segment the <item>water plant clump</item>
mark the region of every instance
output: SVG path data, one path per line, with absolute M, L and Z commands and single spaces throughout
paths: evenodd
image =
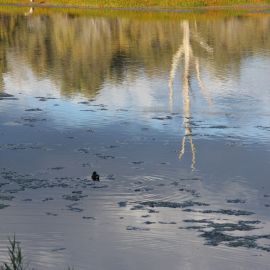
M 270 252 L 270 246 L 265 246 L 259 245 L 256 241 L 260 239 L 270 239 L 270 235 L 262 235 L 242 236 L 235 236 L 229 235 L 215 229 L 211 231 L 207 231 L 201 234 L 200 236 L 205 238 L 206 240 L 206 245 L 211 245 L 216 246 L 223 243 L 227 246 L 232 247 L 239 247 L 252 248 Z
M 9 262 L 4 262 L 3 265 L 0 266 L 0 270 L 26 270 L 26 266 L 24 264 L 24 260 L 22 254 L 21 248 L 19 242 L 16 241 L 15 236 L 11 239 L 10 237 L 9 240 L 8 254 L 9 256 Z
M 119 202 L 118 203 L 119 207 L 126 207 L 127 206 L 127 202 L 125 201 L 121 201 Z
M 239 199 L 229 199 L 228 198 L 227 203 L 245 203 L 246 201 L 247 200 Z
M 126 230 L 131 231 L 149 231 L 150 229 L 149 228 L 139 227 L 132 226 L 128 226 L 127 225 Z
M 63 199 L 71 201 L 78 201 L 83 198 L 87 197 L 87 195 L 75 194 L 71 194 L 73 195 L 65 195 L 61 196 L 63 197 Z
M 0 203 L 0 209 L 3 209 L 9 206 L 10 205 Z
M 179 203 L 175 202 L 161 201 L 150 201 L 140 202 L 139 204 L 144 206 L 148 206 L 153 208 L 156 207 L 173 208 L 183 208 L 195 206 L 209 206 L 209 204 L 200 202 L 197 202 L 189 200 Z
M 236 223 L 220 223 L 205 219 L 197 220 L 191 219 L 187 219 L 183 222 L 197 224 L 194 226 L 180 227 L 180 229 L 192 229 L 196 230 L 202 234 L 198 235 L 206 239 L 206 245 L 217 246 L 221 244 L 231 247 L 239 247 L 252 248 L 270 252 L 270 246 L 264 246 L 257 243 L 257 240 L 262 239 L 270 239 L 270 235 L 245 235 L 247 236 L 232 235 L 225 232 L 246 232 L 254 230 L 259 229 L 256 225 L 261 223 L 257 220 L 251 221 L 247 221 L 241 220 Z
M 242 210 L 228 209 L 210 210 L 211 209 L 201 210 L 190 209 L 186 209 L 182 211 L 188 212 L 192 212 L 206 214 L 221 214 L 233 216 L 246 216 L 253 215 L 254 213 L 254 212 Z
M 30 269 L 28 265 L 26 265 L 24 257 L 22 254 L 22 250 L 21 249 L 20 244 L 16 239 L 15 235 L 14 234 L 13 238 L 9 238 L 9 243 L 8 252 L 9 260 L 8 262 L 4 262 L 1 266 L 0 264 L 0 270 L 26 270 Z M 59 248 L 53 250 L 54 252 L 59 251 L 65 250 L 65 248 Z M 68 270 L 74 269 L 69 266 L 68 265 Z

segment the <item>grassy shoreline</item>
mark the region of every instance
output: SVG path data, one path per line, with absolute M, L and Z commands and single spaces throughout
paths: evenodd
M 27 7 L 31 6 L 35 7 L 54 8 L 73 8 L 94 9 L 98 8 L 107 9 L 125 10 L 160 11 L 166 10 L 167 11 L 179 11 L 179 12 L 190 9 L 204 9 L 209 10 L 232 9 L 249 9 L 266 8 L 270 8 L 270 0 L 127 0 L 59 0 L 36 0 L 32 3 L 28 0 L 2 0 L 0 4 L 2 6 L 6 6 Z
M 100 7 L 76 5 L 45 4 L 37 3 L 33 4 L 29 3 L 16 3 L 10 4 L 4 3 L 0 3 L 0 13 L 7 14 L 12 14 L 25 15 L 29 13 L 30 7 L 34 7 L 34 11 L 32 15 L 45 15 L 59 13 L 68 14 L 74 16 L 109 17 L 113 18 L 118 17 L 130 18 L 150 21 L 155 20 L 181 20 L 185 19 L 192 20 L 209 19 L 214 20 L 219 18 L 241 16 L 270 16 L 270 5 L 248 5 L 203 7 L 185 8 L 168 8 L 150 7 L 140 8 L 132 7 L 134 8 L 122 7 Z M 14 2 L 18 0 L 12 0 Z M 8 0 L 6 2 L 12 1 Z

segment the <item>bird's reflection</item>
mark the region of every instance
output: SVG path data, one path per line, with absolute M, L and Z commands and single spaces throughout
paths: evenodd
M 183 124 L 185 131 L 185 133 L 182 139 L 181 147 L 179 153 L 179 159 L 182 159 L 185 153 L 186 145 L 186 141 L 189 141 L 192 156 L 191 169 L 195 171 L 196 159 L 196 147 L 193 140 L 192 127 L 191 118 L 192 120 L 191 111 L 190 91 L 191 77 L 191 71 L 193 66 L 195 67 L 196 77 L 198 84 L 200 90 L 203 96 L 205 97 L 209 104 L 212 104 L 211 98 L 201 78 L 199 58 L 194 56 L 191 43 L 191 38 L 201 47 L 209 53 L 213 53 L 213 49 L 201 38 L 197 32 L 196 21 L 194 27 L 195 31 L 191 33 L 189 21 L 183 21 L 181 25 L 183 32 L 183 38 L 182 42 L 177 51 L 174 55 L 172 61 L 171 69 L 169 77 L 169 105 L 172 112 L 173 107 L 174 91 L 173 85 L 177 70 L 181 60 L 182 56 L 183 56 L 182 98 L 183 100 L 183 117 L 184 121 Z

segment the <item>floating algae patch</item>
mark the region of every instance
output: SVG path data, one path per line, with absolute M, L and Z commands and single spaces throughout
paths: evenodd
M 159 211 L 152 209 L 148 209 L 148 213 L 159 213 Z
M 63 199 L 71 201 L 78 201 L 82 199 L 83 198 L 87 197 L 89 195 L 74 194 L 70 195 L 65 195 L 61 196 L 63 197 Z
M 90 153 L 90 149 L 88 148 L 80 148 L 76 150 L 78 151 L 77 152 L 83 153 L 86 154 Z
M 203 210 L 199 212 L 204 213 L 213 213 L 229 215 L 238 216 L 245 215 L 243 216 L 252 215 L 254 214 L 254 212 L 242 210 L 223 209 L 219 209 L 221 210 Z
M 144 224 L 149 225 L 157 223 L 155 222 L 149 221 L 145 221 Z
M 122 202 L 118 202 L 119 207 L 126 207 L 127 206 L 127 202 L 125 201 L 120 201 Z
M 4 98 L 13 97 L 13 95 L 3 92 L 0 92 L 0 98 Z
M 99 153 L 94 154 L 99 158 L 102 159 L 106 160 L 115 159 L 115 157 L 111 155 L 106 155 Z
M 39 99 L 39 101 L 43 101 L 52 100 L 58 99 L 55 97 L 50 97 L 38 96 L 34 98 Z
M 77 178 L 71 177 L 57 177 L 53 178 L 49 177 L 48 178 L 44 177 L 40 178 L 32 174 L 23 174 L 13 171 L 6 169 L 2 169 L 0 172 L 0 177 L 6 181 L 4 185 L 0 185 L 0 193 L 7 193 L 11 194 L 30 189 L 35 190 L 35 189 L 48 188 L 86 188 L 92 185 L 88 180 L 81 178 L 75 177 Z M 73 191 L 72 194 L 63 196 L 64 199 L 74 201 L 81 199 L 86 196 L 77 191 Z
M 0 100 L 19 100 L 12 95 L 7 93 L 1 92 L 0 93 Z
M 180 181 L 200 181 L 200 178 L 196 177 L 191 177 L 193 178 L 181 178 Z
M 28 149 L 33 150 L 46 150 L 48 149 L 43 146 L 44 145 L 38 144 L 32 144 L 30 143 L 26 144 L 2 144 L 0 145 L 0 149 L 11 150 L 30 150 Z
M 161 221 L 157 222 L 160 224 L 167 225 L 176 225 L 177 223 L 173 221 L 169 222 Z
M 183 222 L 196 224 L 196 225 L 184 227 L 180 227 L 180 229 L 192 229 L 196 230 L 202 234 L 198 235 L 206 240 L 206 245 L 219 246 L 217 245 L 223 244 L 230 247 L 238 247 L 253 248 L 261 250 L 270 252 L 270 246 L 264 246 L 257 243 L 257 240 L 262 239 L 270 239 L 270 235 L 252 235 L 242 236 L 236 235 L 237 232 L 247 232 L 259 229 L 256 225 L 260 224 L 261 222 L 257 220 L 247 221 L 241 220 L 236 223 L 227 223 L 229 222 L 222 223 L 218 223 L 210 220 L 204 219 L 197 220 L 195 219 L 187 219 Z M 225 232 L 234 232 L 235 234 L 231 235 Z
M 49 212 L 46 212 L 46 215 L 49 216 L 58 216 L 58 214 Z
M 5 204 L 0 203 L 0 210 L 6 208 L 10 206 Z
M 32 109 L 27 109 L 24 111 L 31 112 L 37 112 L 44 111 L 42 109 L 38 108 L 30 108 Z
M 76 190 L 71 192 L 73 193 L 71 194 L 82 194 L 82 191 L 80 190 Z
M 130 210 L 145 210 L 145 207 L 142 205 L 137 205 L 133 206 Z
M 228 198 L 227 203 L 246 203 L 246 201 L 241 199 L 229 199 Z
M 257 240 L 262 239 L 270 239 L 270 235 L 262 235 L 242 236 L 235 236 L 229 235 L 215 229 L 214 230 L 207 232 L 202 233 L 200 236 L 205 238 L 207 242 L 206 243 L 207 245 L 211 245 L 216 246 L 220 244 L 225 244 L 226 246 L 233 247 L 238 247 L 253 248 L 265 251 L 270 252 L 270 246 L 268 247 L 257 244 Z
M 7 188 L 9 187 L 5 185 L 6 189 L 5 192 L 15 193 L 19 191 L 22 191 L 26 189 L 35 189 L 49 187 L 49 185 L 48 180 L 44 179 L 38 179 L 28 174 L 18 174 L 17 172 L 11 171 L 2 171 L 0 174 L 5 180 L 8 180 L 10 185 L 14 184 L 18 186 L 14 189 L 11 190 Z
M 51 197 L 48 197 L 44 199 L 41 201 L 44 202 L 55 200 Z
M 51 252 L 58 252 L 66 250 L 66 248 L 54 248 L 56 249 L 52 249 Z
M 47 121 L 47 119 L 45 118 L 27 117 L 21 117 L 20 120 L 15 121 L 15 122 L 20 124 L 22 123 L 26 124 L 40 122 Z
M 144 161 L 133 161 L 132 164 L 139 165 L 144 163 Z
M 190 200 L 179 203 L 175 202 L 161 201 L 152 201 L 140 202 L 139 204 L 144 206 L 148 206 L 153 208 L 155 207 L 172 208 L 183 208 L 195 206 L 209 206 L 209 204 L 200 202 L 195 202 Z
M 204 210 L 185 209 L 184 209 L 183 211 L 188 212 L 200 213 L 205 214 L 212 214 L 212 213 L 228 215 L 237 216 L 244 216 L 253 215 L 254 213 L 254 212 L 242 210 L 227 209 L 211 210 L 210 209 Z
M 166 116 L 164 117 L 152 117 L 153 120 L 162 120 L 160 121 L 165 120 L 171 120 L 172 118 L 172 116 Z
M 96 220 L 96 218 L 91 216 L 83 216 L 82 219 L 89 220 Z
M 134 192 L 148 192 L 154 190 L 154 189 L 149 187 L 146 187 L 142 188 L 138 188 L 134 189 Z
M 76 203 L 72 203 L 74 204 L 70 204 L 66 206 L 68 210 L 72 211 L 73 212 L 81 212 L 84 210 L 82 208 L 76 207 L 79 205 Z
M 93 189 L 99 189 L 108 188 L 108 185 L 103 185 L 99 186 L 92 186 Z
M 149 231 L 150 229 L 149 228 L 139 227 L 132 226 L 128 226 L 127 225 L 126 230 L 133 231 L 131 230 L 136 231 Z
M 179 191 L 183 191 L 189 193 L 193 196 L 196 197 L 200 197 L 200 194 L 195 190 L 194 189 L 180 188 Z
M 240 221 L 237 223 L 220 223 L 210 222 L 208 225 L 208 226 L 213 228 L 218 231 L 249 231 L 257 229 L 259 229 L 255 226 L 251 224 L 256 224 L 260 223 L 259 221 L 255 221 L 252 223 L 248 221 Z
M 0 200 L 5 201 L 10 201 L 14 199 L 14 196 L 10 195 L 4 195 L 0 194 Z
M 225 129 L 230 127 L 223 125 L 211 125 L 213 126 L 209 126 L 208 128 L 217 129 Z
M 63 170 L 65 168 L 61 166 L 57 166 L 59 167 L 55 167 L 49 168 L 52 170 Z

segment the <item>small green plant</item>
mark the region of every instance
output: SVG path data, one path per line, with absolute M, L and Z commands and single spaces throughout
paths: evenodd
M 14 236 L 11 240 L 11 238 L 9 238 L 9 245 L 8 250 L 9 258 L 9 262 L 5 262 L 0 268 L 0 270 L 24 270 L 26 269 L 23 262 L 23 258 L 20 245 L 19 242 L 16 241 L 15 234 Z
M 4 262 L 3 265 L 0 266 L 0 270 L 25 270 L 30 269 L 26 266 L 25 266 L 20 245 L 20 244 L 16 239 L 15 234 L 11 240 L 11 238 L 7 239 L 9 240 L 8 255 L 9 253 L 9 262 Z M 69 266 L 67 270 L 74 270 L 74 268 Z

